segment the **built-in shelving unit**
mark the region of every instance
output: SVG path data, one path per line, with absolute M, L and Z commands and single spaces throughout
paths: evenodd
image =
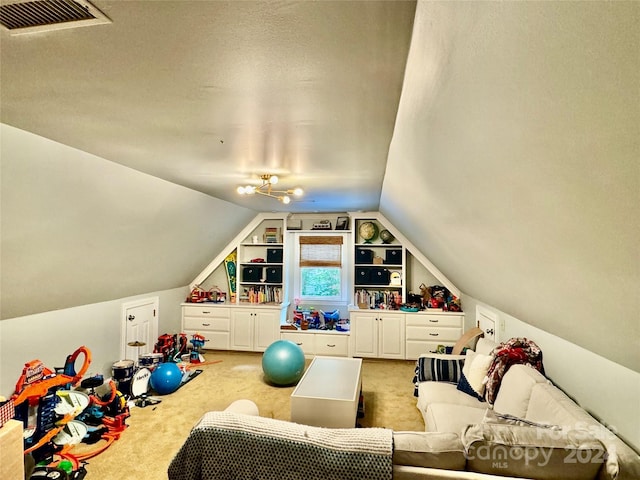
M 262 351 L 275 339 L 286 338 L 298 343 L 307 355 L 333 355 L 409 359 L 443 345 L 451 344 L 462 334 L 464 313 L 429 310 L 415 313 L 396 309 L 406 301 L 409 293 L 415 293 L 421 283 L 444 285 L 455 296 L 460 297 L 460 291 L 379 212 L 353 212 L 345 214 L 307 214 L 261 213 L 221 251 L 192 283 L 191 288 L 197 285 L 207 290 L 216 286 L 229 293 L 225 303 L 183 303 L 183 330 L 189 333 L 200 332 L 210 339 L 209 348 Z M 292 261 L 291 242 L 295 232 L 305 232 L 328 235 L 339 231 L 345 234 L 345 247 L 349 253 L 349 260 L 345 266 L 351 295 L 348 308 L 351 325 L 350 331 L 340 333 L 320 330 L 280 330 L 280 325 L 285 324 L 288 307 L 291 302 L 288 285 L 291 280 L 288 265 Z M 371 222 L 378 234 L 371 238 L 363 238 L 361 225 Z M 386 229 L 390 235 L 383 240 L 379 234 Z M 329 223 L 331 228 L 321 228 Z

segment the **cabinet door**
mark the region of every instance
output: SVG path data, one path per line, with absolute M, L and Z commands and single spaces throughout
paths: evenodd
M 385 358 L 404 359 L 405 355 L 405 318 L 404 314 L 381 314 L 378 321 L 379 337 L 379 357 Z
M 378 357 L 378 315 L 375 313 L 351 313 L 351 331 L 352 355 L 359 357 Z
M 253 350 L 253 341 L 254 323 L 253 310 L 249 309 L 242 309 L 238 308 L 233 310 L 231 314 L 231 350 Z
M 253 313 L 254 329 L 254 336 L 253 351 L 265 351 L 268 346 L 270 345 L 280 337 L 279 326 L 279 311 L 267 310 L 265 311 L 256 311 Z

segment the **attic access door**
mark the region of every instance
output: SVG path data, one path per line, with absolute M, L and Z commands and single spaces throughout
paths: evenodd
M 482 329 L 484 333 L 484 337 L 492 341 L 496 342 L 497 340 L 496 329 L 497 317 L 495 313 L 489 310 L 478 305 L 476 308 L 476 322 L 478 327 Z
M 158 313 L 159 301 L 158 297 L 150 297 L 152 298 L 143 299 L 122 304 L 121 342 L 121 359 L 129 359 L 133 360 L 137 363 L 139 354 L 152 352 L 153 348 L 158 336 Z M 128 345 L 134 342 L 144 343 L 145 345 L 138 347 Z

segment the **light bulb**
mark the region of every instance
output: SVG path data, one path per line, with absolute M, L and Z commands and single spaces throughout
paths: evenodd
M 255 194 L 256 188 L 255 186 L 251 186 L 249 185 L 245 187 L 245 193 L 249 195 Z
M 271 183 L 273 185 L 277 184 L 279 180 L 278 176 L 274 175 L 271 175 L 269 179 L 269 183 Z
M 293 194 L 296 196 L 302 196 L 304 193 L 303 189 L 298 187 L 293 190 Z
M 290 197 L 289 197 L 285 195 L 286 196 L 281 197 L 281 199 L 282 203 L 287 204 L 289 204 L 291 200 L 290 201 Z
M 237 189 L 237 193 L 241 195 L 243 195 L 247 192 L 246 191 L 244 186 L 238 186 Z

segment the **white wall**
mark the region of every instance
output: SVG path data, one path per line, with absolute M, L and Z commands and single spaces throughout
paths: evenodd
M 419 1 L 400 103 L 380 201 L 380 211 L 462 291 L 526 322 L 640 373 L 640 157 L 640 2 L 447 2 Z
M 497 317 L 496 328 L 498 341 L 504 341 L 516 337 L 524 337 L 535 342 L 543 351 L 543 361 L 546 375 L 557 385 L 593 416 L 609 427 L 629 444 L 640 450 L 640 373 L 634 371 L 540 329 L 527 324 L 505 313 L 464 294 L 461 300 L 465 311 L 465 330 L 475 326 L 476 308 L 479 305 L 495 313 Z
M 92 357 L 92 362 L 86 375 L 101 373 L 110 377 L 112 364 L 120 359 L 120 353 L 122 304 L 135 300 L 153 297 L 159 297 L 158 333 L 179 333 L 181 326 L 181 310 L 180 303 L 184 301 L 188 293 L 188 287 L 179 288 L 140 295 L 104 302 L 3 320 L 0 324 L 0 395 L 10 396 L 26 362 L 38 358 L 49 368 L 63 367 L 67 356 L 83 345 L 90 349 Z

